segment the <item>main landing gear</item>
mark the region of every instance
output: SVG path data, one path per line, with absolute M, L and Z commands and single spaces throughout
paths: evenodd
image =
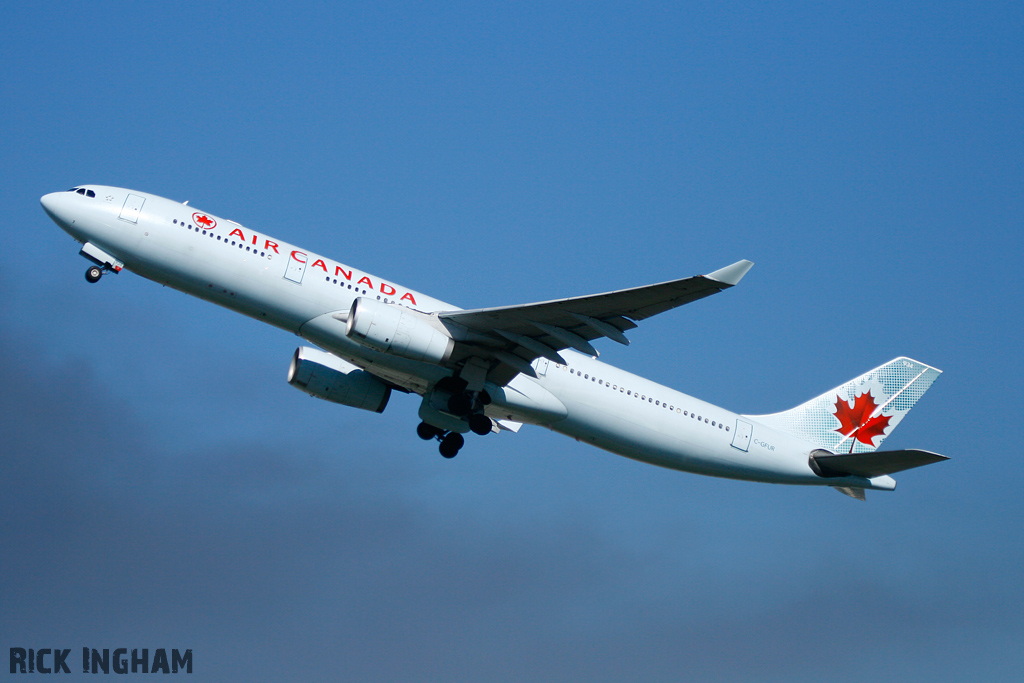
M 493 430 L 493 422 L 483 411 L 485 406 L 490 403 L 490 398 L 484 391 L 476 392 L 460 391 L 451 395 L 447 403 L 447 414 L 461 419 L 474 434 L 485 435 Z M 440 442 L 439 449 L 442 456 L 449 459 L 455 457 L 466 441 L 461 433 L 465 427 L 457 431 L 444 429 L 422 421 L 417 428 L 417 435 L 424 440 L 436 439 Z
M 486 435 L 492 431 L 492 420 L 483 413 L 484 407 L 490 403 L 490 398 L 486 392 L 474 392 L 464 391 L 452 395 L 448 402 L 448 409 L 451 414 L 464 418 L 469 424 L 470 430 L 479 435 Z
M 462 434 L 468 430 L 479 435 L 486 435 L 494 429 L 494 421 L 484 413 L 485 409 L 491 402 L 491 398 L 484 389 L 490 362 L 479 358 L 468 358 L 456 376 L 442 378 L 424 399 L 420 414 L 424 422 L 417 427 L 418 436 L 426 440 L 435 439 L 440 442 L 439 451 L 446 458 L 453 458 L 466 442 Z
M 421 439 L 428 440 L 435 439 L 440 442 L 439 450 L 442 456 L 449 459 L 455 457 L 463 446 L 465 442 L 464 438 L 459 432 L 450 432 L 433 426 L 425 422 L 421 422 L 417 427 L 417 434 Z

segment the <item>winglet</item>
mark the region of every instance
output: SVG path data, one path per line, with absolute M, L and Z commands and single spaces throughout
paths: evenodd
M 704 276 L 730 286 L 736 285 L 753 266 L 753 262 L 744 259 Z

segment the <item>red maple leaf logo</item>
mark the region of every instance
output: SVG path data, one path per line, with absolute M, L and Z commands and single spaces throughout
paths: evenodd
M 854 407 L 850 407 L 849 402 L 837 395 L 836 409 L 835 416 L 840 422 L 840 427 L 834 430 L 841 433 L 845 438 L 855 434 L 855 441 L 851 441 L 851 453 L 856 440 L 870 446 L 874 446 L 873 439 L 877 436 L 884 436 L 884 432 L 892 417 L 879 414 L 872 418 L 872 414 L 878 407 L 870 393 L 866 392 L 855 398 Z
M 197 213 L 192 215 L 195 222 L 205 228 L 211 228 L 215 226 L 216 222 L 208 216 L 201 214 Z

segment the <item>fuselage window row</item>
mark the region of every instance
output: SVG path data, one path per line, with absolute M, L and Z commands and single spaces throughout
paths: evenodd
M 203 229 L 200 234 L 200 228 L 191 224 L 186 224 L 185 220 L 179 221 L 174 218 L 173 224 L 179 225 L 191 231 L 195 231 L 198 236 L 198 234 L 207 235 L 212 238 L 215 237 L 214 233 Z M 259 251 L 255 248 L 232 240 L 230 245 L 237 246 L 240 250 L 244 246 L 246 251 L 254 254 L 258 253 L 262 258 L 267 258 L 267 253 L 264 251 Z M 227 237 L 223 237 L 216 235 L 217 241 L 223 241 L 226 246 L 228 242 Z
M 352 284 L 347 284 L 343 281 L 339 283 L 338 279 L 332 279 L 330 276 L 326 276 L 325 282 L 333 284 L 339 284 L 343 288 L 353 289 Z M 401 305 L 405 307 L 409 307 L 408 305 L 398 301 L 390 300 L 385 297 L 383 300 L 386 303 Z M 364 295 L 368 295 L 368 291 L 364 289 L 355 288 L 356 293 L 361 293 Z M 381 300 L 381 296 L 377 295 L 377 300 Z
M 689 412 L 647 396 L 610 383 L 605 383 L 604 379 L 599 379 L 595 376 L 591 377 L 588 373 L 584 373 L 564 365 L 556 364 L 556 367 L 577 376 L 605 386 L 624 394 L 669 410 L 681 415 L 690 417 L 713 427 L 717 427 L 726 431 L 730 431 L 730 428 L 723 423 L 698 416 L 694 413 Z

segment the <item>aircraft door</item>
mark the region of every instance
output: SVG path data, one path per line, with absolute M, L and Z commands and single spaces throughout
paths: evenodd
M 134 194 L 128 194 L 118 218 L 128 222 L 137 223 L 141 209 L 145 202 L 145 198 Z
M 538 358 L 535 363 L 535 369 L 538 377 L 546 375 L 548 369 L 549 363 L 548 359 L 544 358 Z
M 302 280 L 308 259 L 307 254 L 293 250 L 290 255 L 285 273 L 284 278 L 294 282 L 300 284 Z
M 742 420 L 737 420 L 734 438 L 731 445 L 735 448 L 745 452 L 749 451 L 749 445 L 752 434 L 752 425 Z

